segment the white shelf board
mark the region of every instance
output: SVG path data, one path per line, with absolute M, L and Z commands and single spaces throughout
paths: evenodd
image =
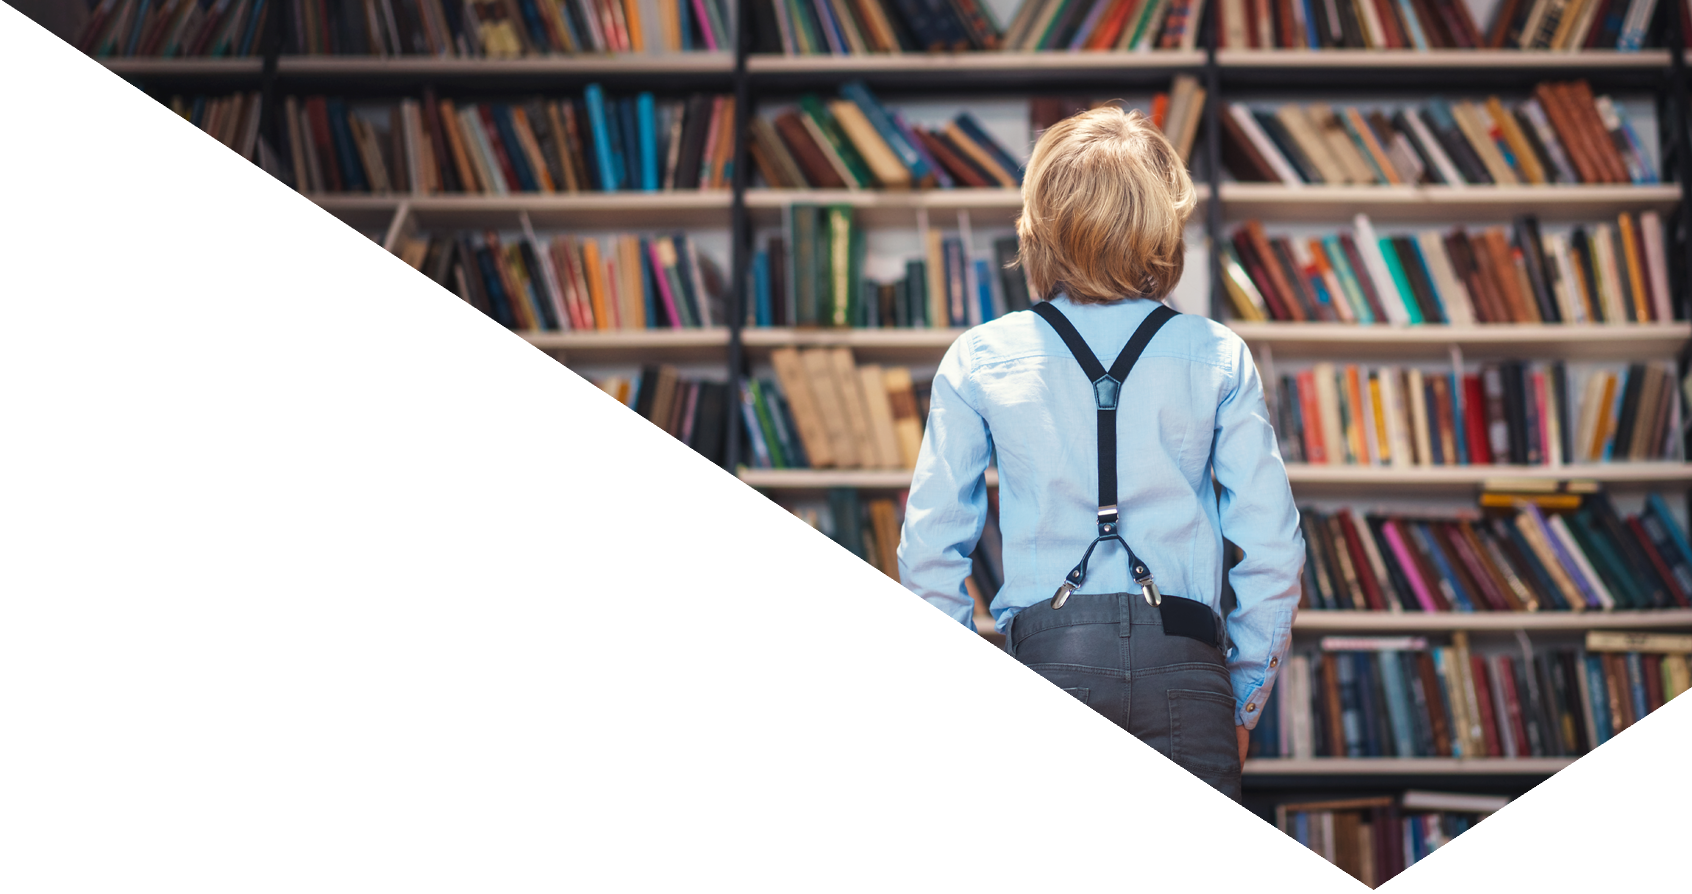
M 1450 346 L 1460 346 L 1468 356 L 1533 356 L 1538 358 L 1581 359 L 1673 358 L 1692 336 L 1692 322 L 1632 324 L 1479 324 L 1467 326 L 1443 325 L 1362 325 L 1322 322 L 1303 323 L 1230 321 L 1226 324 L 1252 346 L 1269 345 L 1275 352 L 1302 356 L 1360 354 L 1375 358 L 1383 353 L 1445 357 Z
M 1401 613 L 1306 609 L 1296 616 L 1293 627 L 1296 632 L 1377 632 L 1416 633 L 1438 631 L 1575 631 L 1598 630 L 1692 629 L 1692 610 L 1555 612 L 1405 612 Z
M 1684 484 L 1692 481 L 1692 464 L 1659 461 L 1568 465 L 1555 467 L 1494 465 L 1421 467 L 1404 469 L 1355 465 L 1318 465 L 1290 462 L 1286 466 L 1289 479 L 1295 489 L 1301 487 L 1342 486 L 1361 489 L 1377 488 L 1462 489 L 1478 487 L 1489 479 L 1588 480 L 1609 484 Z
M 741 480 L 751 486 L 769 490 L 820 490 L 839 487 L 846 487 L 876 490 L 902 490 L 910 487 L 911 470 L 782 470 L 741 468 L 737 473 Z M 989 469 L 986 474 L 987 486 L 997 486 L 996 470 Z
M 280 75 L 349 78 L 416 77 L 462 78 L 507 78 L 529 76 L 639 76 L 732 75 L 735 59 L 730 52 L 692 52 L 663 54 L 549 54 L 507 59 L 412 55 L 389 57 L 337 55 L 285 55 L 278 58 L 277 70 Z M 109 69 L 124 76 L 202 76 L 259 75 L 264 61 L 256 56 L 237 58 L 188 57 L 156 58 L 131 57 L 98 59 Z
M 1205 54 L 1201 51 L 1120 52 L 1115 51 L 1035 52 L 1009 52 L 985 51 L 953 53 L 910 53 L 838 55 L 793 55 L 753 54 L 748 59 L 748 72 L 755 75 L 834 73 L 851 73 L 867 75 L 950 73 L 995 73 L 1011 70 L 1033 74 L 1067 72 L 1104 73 L 1120 70 L 1188 69 L 1203 67 Z
M 1308 222 L 1343 223 L 1362 212 L 1387 224 L 1407 222 L 1504 223 L 1523 213 L 1549 220 L 1594 221 L 1616 216 L 1621 211 L 1655 210 L 1663 214 L 1673 209 L 1681 198 L 1678 184 L 1639 185 L 1447 186 L 1360 186 L 1227 182 L 1219 186 L 1226 220 L 1262 219 L 1269 222 Z
M 1295 775 L 1551 775 L 1570 765 L 1575 758 L 1427 758 L 1264 758 L 1247 760 L 1243 767 L 1244 774 L 1250 776 Z
M 729 337 L 725 327 L 696 329 L 612 330 L 559 332 L 518 332 L 520 336 L 534 346 L 553 353 L 566 363 L 610 362 L 651 362 L 658 359 L 670 362 L 721 360 L 725 355 Z
M 1416 50 L 1314 50 L 1220 49 L 1216 56 L 1221 68 L 1293 68 L 1372 69 L 1409 72 L 1457 68 L 1498 70 L 1556 68 L 1567 70 L 1570 77 L 1589 70 L 1666 68 L 1671 61 L 1667 50 L 1648 50 L 1637 52 L 1602 51 Z

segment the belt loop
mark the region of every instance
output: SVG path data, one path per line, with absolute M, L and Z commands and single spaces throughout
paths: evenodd
M 1131 636 L 1132 619 L 1134 608 L 1135 595 L 1124 592 L 1118 595 L 1119 633 L 1119 638 L 1126 639 Z

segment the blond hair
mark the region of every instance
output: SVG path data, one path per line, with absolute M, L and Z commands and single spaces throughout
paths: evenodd
M 1168 140 L 1143 114 L 1109 105 L 1066 118 L 1046 130 L 1035 146 L 1022 184 L 1023 210 L 1016 223 L 1020 244 L 1018 263 L 1025 269 L 1034 293 L 1046 300 L 1061 292 L 1076 302 L 1097 303 L 1129 297 L 1164 298 L 1180 279 L 1184 264 L 1184 226 L 1196 206 L 1195 191 L 1186 167 Z

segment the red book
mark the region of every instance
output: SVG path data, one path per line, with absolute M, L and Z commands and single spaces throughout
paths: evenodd
M 1471 681 L 1476 696 L 1484 742 L 1484 756 L 1503 756 L 1491 694 L 1490 677 L 1485 659 L 1478 655 L 1470 655 Z
M 1491 464 L 1496 461 L 1487 436 L 1490 430 L 1492 402 L 1485 395 L 1479 374 L 1465 374 L 1462 379 L 1464 394 L 1464 422 L 1470 465 Z M 1501 392 L 1496 407 L 1501 414 L 1503 406 Z
M 1648 711 L 1654 711 L 1661 707 L 1664 703 L 1661 673 L 1661 667 L 1662 655 L 1647 653 L 1641 656 L 1641 660 L 1644 686 L 1646 691 L 1646 706 Z
M 1114 4 L 1107 12 L 1101 23 L 1085 43 L 1084 48 L 1092 50 L 1108 50 L 1114 46 L 1131 13 L 1137 13 L 1141 4 L 1140 0 L 1115 0 Z
M 1349 509 L 1342 508 L 1337 513 L 1347 550 L 1350 556 L 1369 609 L 1375 611 L 1385 611 L 1386 607 L 1380 584 L 1363 548 Z
M 505 181 L 508 193 L 516 193 L 524 191 L 507 150 L 500 138 L 499 131 L 487 104 L 479 104 L 474 107 L 481 127 Z
M 1533 756 L 1523 713 L 1520 692 L 1515 676 L 1513 663 L 1506 656 L 1496 656 L 1495 660 L 1505 703 L 1505 714 L 1515 742 L 1516 756 L 1523 757 Z
M 1329 461 L 1320 423 L 1321 416 L 1315 389 L 1314 372 L 1310 370 L 1304 370 L 1297 374 L 1298 398 L 1303 431 L 1306 462 L 1310 464 L 1325 464 Z
M 345 187 L 339 170 L 330 132 L 326 101 L 323 96 L 312 96 L 305 100 L 305 110 L 310 122 L 313 143 L 319 158 L 319 163 L 327 189 L 331 192 L 338 193 L 344 191 Z
M 1683 608 L 1692 607 L 1687 594 L 1651 540 L 1637 516 L 1632 516 L 1627 519 L 1627 525 L 1651 564 L 1679 606 Z

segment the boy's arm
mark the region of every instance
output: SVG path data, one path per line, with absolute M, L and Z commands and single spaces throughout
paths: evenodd
M 969 379 L 970 355 L 966 336 L 955 341 L 942 360 L 932 386 L 928 418 L 907 501 L 901 540 L 897 553 L 901 583 L 920 596 L 973 630 L 974 604 L 964 585 L 972 567 L 971 556 L 986 521 L 987 498 L 984 474 L 991 454 L 991 441 L 986 422 L 972 404 L 973 386 Z
M 1296 508 L 1268 414 L 1258 373 L 1246 345 L 1236 339 L 1235 384 L 1218 406 L 1212 460 L 1215 478 L 1221 487 L 1219 510 L 1223 534 L 1244 552 L 1244 558 L 1229 574 L 1238 605 L 1226 620 L 1232 646 L 1227 663 L 1236 699 L 1236 725 L 1253 729 L 1263 712 L 1290 641 L 1291 625 L 1297 606 L 1305 551 Z

